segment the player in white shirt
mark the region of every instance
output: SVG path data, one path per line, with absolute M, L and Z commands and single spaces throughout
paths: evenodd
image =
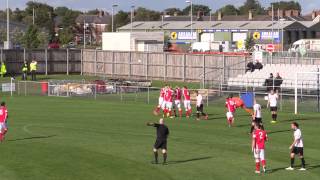
M 252 123 L 250 133 L 251 135 L 254 129 L 254 125 L 256 124 L 259 124 L 262 130 L 264 130 L 263 124 L 262 121 L 262 110 L 261 105 L 256 102 L 256 100 L 254 100 L 253 112 L 252 119 Z
M 269 94 L 268 95 L 268 102 L 267 107 L 270 107 L 270 110 L 272 115 L 272 119 L 271 123 L 276 123 L 277 121 L 277 108 L 278 98 L 278 94 L 273 91 L 275 90 L 271 90 Z
M 197 115 L 197 120 L 200 120 L 200 113 L 203 117 L 204 115 L 206 120 L 208 119 L 208 115 L 207 114 L 203 112 L 203 98 L 201 94 L 197 91 L 196 92 L 196 99 Z
M 305 162 L 303 152 L 303 146 L 304 148 L 302 134 L 300 129 L 299 128 L 299 124 L 295 122 L 294 121 L 291 125 L 291 129 L 295 130 L 294 131 L 294 140 L 293 142 L 289 148 L 291 151 L 290 156 L 291 160 L 291 164 L 290 167 L 286 168 L 286 170 L 294 170 L 293 166 L 294 164 L 295 155 L 299 155 L 299 157 L 301 160 L 301 167 L 302 168 L 298 169 L 303 171 L 306 170 L 305 167 Z

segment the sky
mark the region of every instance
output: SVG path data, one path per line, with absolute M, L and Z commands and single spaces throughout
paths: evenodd
M 129 11 L 131 6 L 133 5 L 136 7 L 144 7 L 160 11 L 172 7 L 177 7 L 182 9 L 188 5 L 184 0 L 36 0 L 34 1 L 45 3 L 55 7 L 60 6 L 65 6 L 69 8 L 80 10 L 84 11 L 97 8 L 102 9 L 106 11 L 111 11 L 112 4 L 117 4 L 118 6 L 116 10 L 122 10 Z M 245 0 L 191 0 L 195 4 L 201 4 L 209 6 L 211 9 L 215 10 L 227 4 L 232 4 L 236 6 L 242 5 Z M 303 14 L 308 13 L 315 9 L 320 9 L 320 0 L 297 0 L 301 3 L 303 10 Z M 9 7 L 13 9 L 17 8 L 24 9 L 25 5 L 29 0 L 9 0 Z M 272 2 L 276 2 L 279 0 L 259 0 L 262 5 L 266 7 Z M 6 0 L 0 0 L 0 9 L 5 9 L 6 5 Z

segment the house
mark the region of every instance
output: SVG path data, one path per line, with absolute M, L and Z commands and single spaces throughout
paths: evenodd
M 83 42 L 84 31 L 83 30 L 85 29 L 86 38 L 86 42 L 90 43 L 91 44 L 101 44 L 102 42 L 102 33 L 107 31 L 109 26 L 110 24 L 111 26 L 111 15 L 103 11 L 98 11 L 100 12 L 96 15 L 92 15 L 82 14 L 77 17 L 76 22 L 76 23 L 78 27 L 78 31 L 76 35 L 76 39 L 79 41 Z

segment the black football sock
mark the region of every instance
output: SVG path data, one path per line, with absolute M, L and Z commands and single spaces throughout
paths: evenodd
M 274 116 L 275 121 L 277 121 L 277 114 L 274 114 L 275 118 Z
M 163 163 L 166 163 L 167 159 L 167 153 L 164 153 L 163 156 Z
M 294 158 L 291 158 L 291 167 L 293 167 L 294 163 Z
M 154 152 L 155 163 L 158 163 L 158 152 Z
M 301 158 L 302 168 L 305 168 L 305 162 L 304 158 Z
M 272 118 L 275 122 L 275 114 L 272 114 Z
M 201 113 L 197 112 L 197 118 L 200 118 L 200 114 Z

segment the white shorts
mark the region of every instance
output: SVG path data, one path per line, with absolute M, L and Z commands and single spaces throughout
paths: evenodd
M 4 123 L 0 123 L 0 133 L 4 132 L 4 131 L 6 128 L 6 124 Z
M 169 109 L 170 111 L 172 108 L 173 103 L 171 102 L 166 101 L 165 104 L 165 108 Z
M 227 119 L 233 118 L 233 113 L 231 112 L 227 112 L 226 115 Z
M 186 110 L 187 112 L 187 110 L 191 109 L 191 104 L 190 100 L 184 100 L 184 106 Z
M 179 100 L 175 100 L 175 107 L 179 109 L 181 108 L 181 101 Z
M 158 104 L 160 107 L 161 107 L 164 101 L 163 97 L 159 97 Z
M 265 160 L 265 153 L 264 149 L 255 149 L 254 152 L 254 158 L 256 159 Z

